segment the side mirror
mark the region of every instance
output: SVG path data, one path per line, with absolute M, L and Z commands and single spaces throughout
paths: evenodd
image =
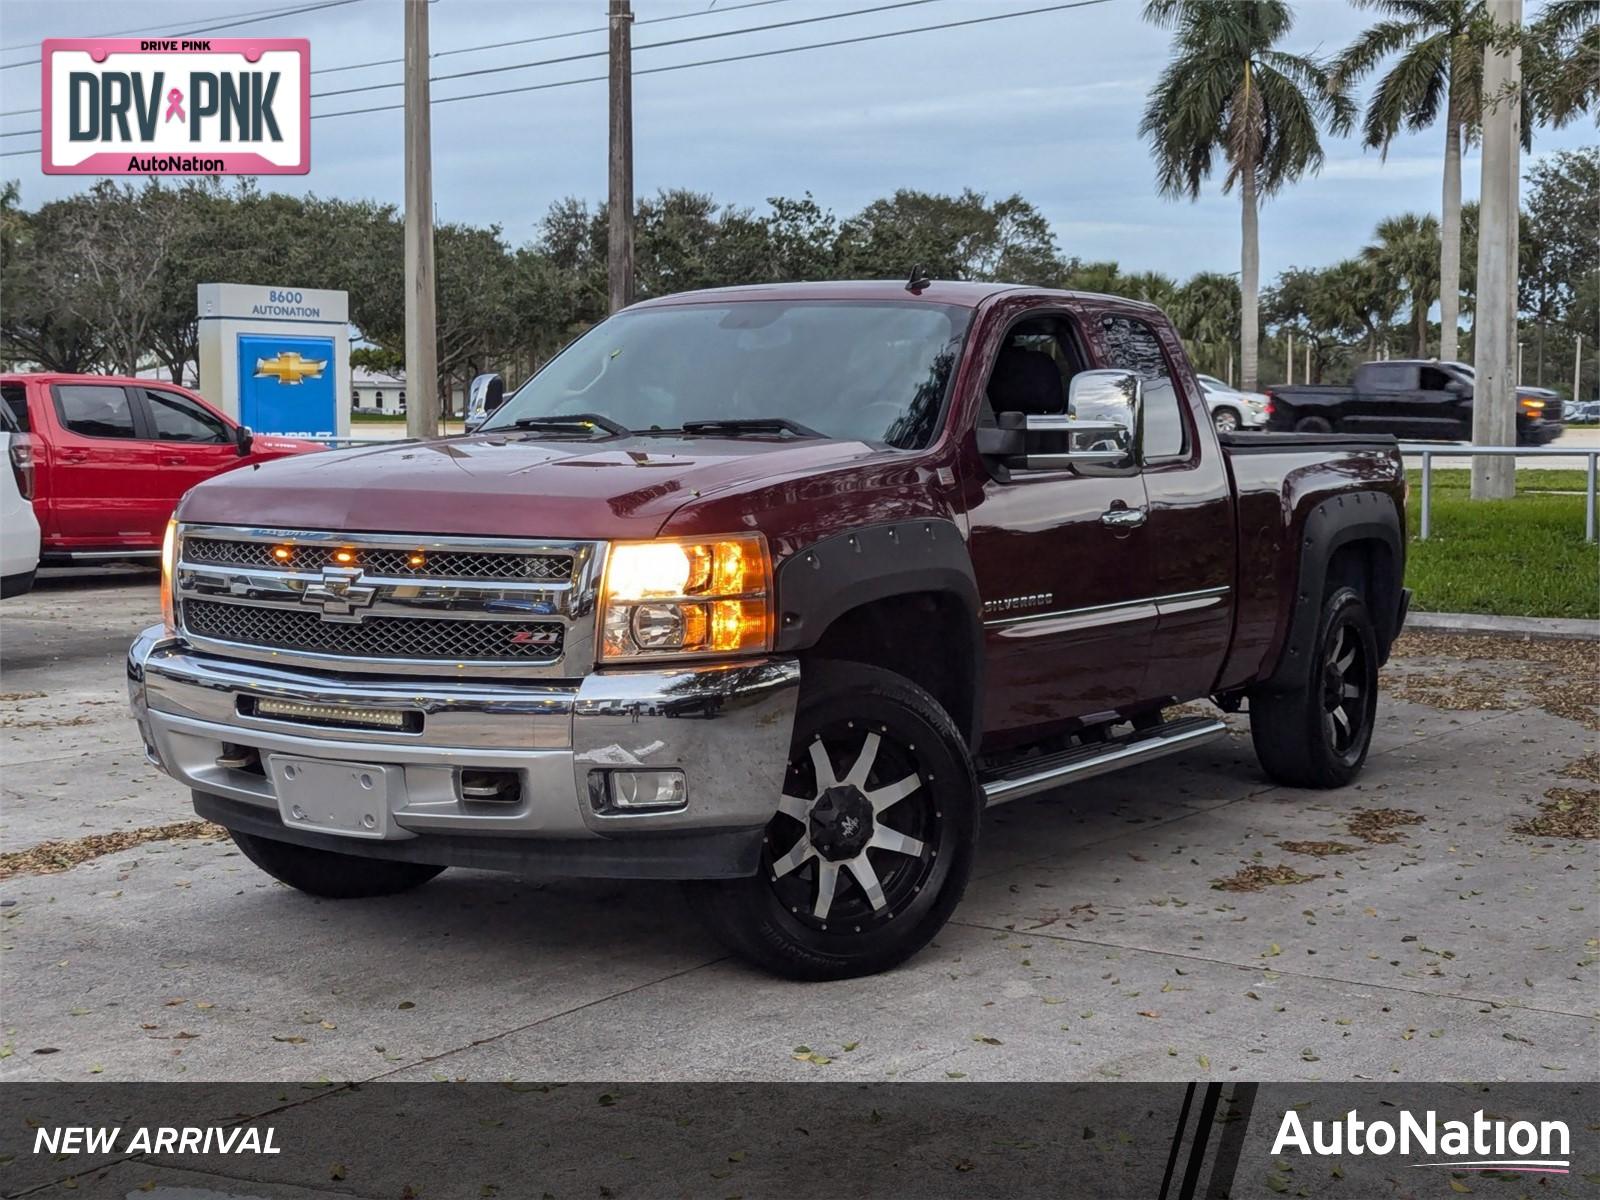
M 1092 370 L 1079 373 L 1071 379 L 1068 405 L 1069 415 L 1028 415 L 1024 423 L 1028 447 L 1021 466 L 1029 470 L 1052 469 L 1088 462 L 1122 465 L 1133 461 L 1141 417 L 1142 391 L 1138 377 L 1131 372 L 1118 370 Z
M 469 386 L 466 419 L 466 427 L 470 431 L 476 428 L 504 403 L 504 380 L 498 373 L 484 373 L 475 377 Z
M 233 438 L 237 454 L 242 457 L 248 454 L 252 448 L 254 433 L 248 426 L 240 425 L 234 427 Z

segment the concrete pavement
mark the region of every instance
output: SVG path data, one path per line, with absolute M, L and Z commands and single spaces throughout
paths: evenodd
M 1585 787 L 1560 773 L 1594 747 L 1593 731 L 1538 707 L 1543 686 L 1590 663 L 1457 658 L 1447 642 L 1416 641 L 1390 666 L 1390 689 L 1429 703 L 1385 698 L 1374 754 L 1358 786 L 1325 794 L 1274 788 L 1259 774 L 1241 717 L 1234 737 L 1187 755 L 995 811 L 986 817 L 979 871 L 953 923 L 910 965 L 876 978 L 807 987 L 770 979 L 729 958 L 696 925 L 671 885 L 524 880 L 454 870 L 406 897 L 345 903 L 314 901 L 270 881 L 222 840 L 156 841 L 55 872 L 0 880 L 0 933 L 6 1016 L 0 1075 L 12 1079 L 639 1079 L 858 1080 L 1123 1079 L 1593 1079 L 1600 1043 L 1596 1006 L 1595 843 L 1514 833 L 1553 787 Z M 143 763 L 122 707 L 121 649 L 155 609 L 153 586 L 47 588 L 3 610 L 3 849 L 187 818 L 187 796 Z M 1243 868 L 1284 865 L 1303 881 L 1240 893 L 1212 888 Z M 1410 810 L 1420 819 L 1367 842 L 1348 828 L 1358 810 Z

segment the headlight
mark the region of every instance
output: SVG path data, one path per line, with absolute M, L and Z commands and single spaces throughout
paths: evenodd
M 162 618 L 166 634 L 172 637 L 176 631 L 175 610 L 173 594 L 173 577 L 175 565 L 177 536 L 177 522 L 170 518 L 164 534 L 161 551 L 161 570 L 160 599 Z
M 770 650 L 772 637 L 771 564 L 764 538 L 757 533 L 708 540 L 625 542 L 611 546 L 601 600 L 602 623 L 601 658 L 607 660 L 660 656 L 732 654 Z

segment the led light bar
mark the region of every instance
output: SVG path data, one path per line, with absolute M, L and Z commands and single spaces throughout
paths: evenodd
M 412 723 L 407 719 L 412 715 L 404 711 L 260 698 L 254 701 L 254 715 L 261 717 L 271 717 L 331 724 L 360 726 L 383 729 L 404 730 Z

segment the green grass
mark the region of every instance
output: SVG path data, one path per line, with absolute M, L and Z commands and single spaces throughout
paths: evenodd
M 351 412 L 351 420 L 353 424 L 381 424 L 404 423 L 406 419 L 405 414 L 390 414 L 386 413 L 380 414 Z
M 1580 468 L 1571 469 L 1560 468 L 1556 469 L 1524 469 L 1517 474 L 1517 492 L 1569 491 L 1582 493 L 1586 485 L 1585 471 Z M 1441 489 L 1465 492 L 1470 488 L 1470 471 L 1462 468 L 1436 468 L 1431 471 L 1432 485 L 1436 493 Z M 1420 497 L 1421 479 L 1420 464 L 1408 463 L 1407 476 L 1411 484 L 1414 497 Z
M 1600 618 L 1600 547 L 1583 541 L 1584 504 L 1582 471 L 1525 471 L 1518 474 L 1519 494 L 1509 501 L 1471 502 L 1468 470 L 1438 470 L 1433 472 L 1431 533 L 1427 542 L 1417 540 L 1421 506 L 1420 472 L 1409 472 L 1412 487 L 1408 518 L 1411 535 L 1406 581 L 1414 590 L 1413 607 L 1420 611 L 1468 612 L 1523 616 Z M 1538 494 L 1571 490 L 1571 495 Z

